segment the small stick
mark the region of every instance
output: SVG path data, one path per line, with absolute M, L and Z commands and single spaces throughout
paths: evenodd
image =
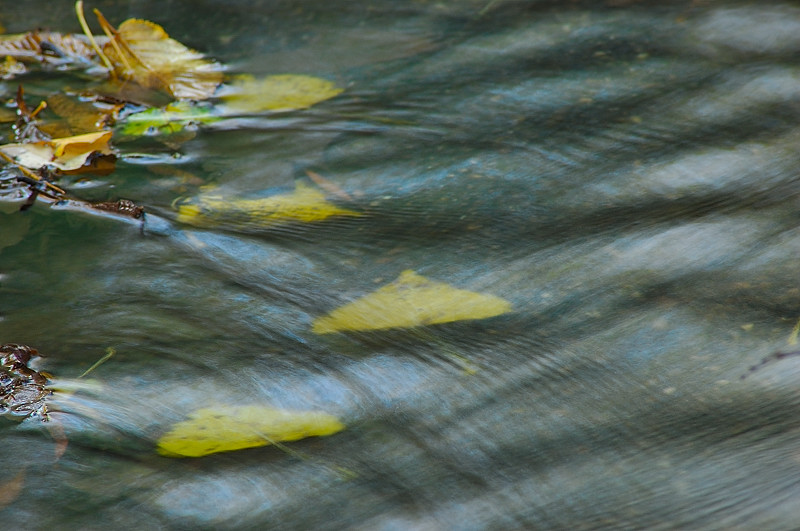
M 105 18 L 99 10 L 95 8 L 93 12 L 97 17 L 102 29 L 108 38 L 111 44 L 114 48 L 119 58 L 123 62 L 127 72 L 134 72 L 133 68 L 127 60 L 120 46 L 121 38 L 115 28 Z
M 321 188 L 327 192 L 342 199 L 352 201 L 352 197 L 344 190 L 333 182 L 327 179 L 318 173 L 314 171 L 306 169 L 305 172 L 310 179 Z
M 39 113 L 47 107 L 47 103 L 45 101 L 41 101 L 34 111 L 29 114 L 29 117 L 32 119 L 36 117 Z
M 65 190 L 64 190 L 48 181 L 44 180 L 32 172 L 28 169 L 18 163 L 4 152 L 0 149 L 0 157 L 1 157 L 11 164 L 15 165 L 25 176 L 34 181 L 38 183 L 44 183 L 48 187 L 60 194 L 66 194 Z
M 796 351 L 786 352 L 776 352 L 764 358 L 758 363 L 750 367 L 747 373 L 743 374 L 740 379 L 745 379 L 749 375 L 756 371 L 762 367 L 774 361 L 779 361 L 787 358 L 796 356 L 800 356 L 800 350 Z
M 99 47 L 92 34 L 89 28 L 83 13 L 83 0 L 77 0 L 75 6 L 76 13 L 80 24 L 85 35 L 86 35 L 95 51 L 113 76 L 114 72 L 114 67 Z
M 91 372 L 103 363 L 112 357 L 115 353 L 115 349 L 109 346 L 106 350 L 107 353 L 82 374 L 77 378 L 82 378 Z

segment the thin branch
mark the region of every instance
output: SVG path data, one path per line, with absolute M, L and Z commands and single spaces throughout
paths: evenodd
M 132 74 L 134 72 L 133 68 L 125 56 L 120 46 L 124 41 L 119 34 L 114 26 L 109 23 L 98 9 L 96 7 L 93 12 L 97 18 L 103 31 L 109 39 L 110 43 L 114 48 L 118 56 L 126 68 L 126 72 L 130 72 Z M 141 63 L 141 61 L 133 54 L 134 59 Z M 130 52 L 130 49 L 125 45 L 126 50 Z
M 48 181 L 43 179 L 23 166 L 18 163 L 4 152 L 0 149 L 0 157 L 17 167 L 26 177 L 38 183 L 41 183 L 50 188 L 59 194 L 66 194 L 66 191 Z
M 109 359 L 116 353 L 114 348 L 108 347 L 106 350 L 107 353 L 77 378 L 83 378 L 98 367 Z
M 85 35 L 86 35 L 95 51 L 108 69 L 112 76 L 114 75 L 114 69 L 112 64 L 99 47 L 89 28 L 83 13 L 83 0 L 77 0 L 75 6 L 76 13 L 80 24 Z

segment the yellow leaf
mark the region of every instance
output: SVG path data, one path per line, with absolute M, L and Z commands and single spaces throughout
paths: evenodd
M 117 30 L 119 41 L 111 40 L 103 46 L 103 51 L 114 67 L 114 73 L 122 79 L 135 82 L 145 87 L 164 91 L 176 98 L 184 99 L 201 100 L 209 98 L 222 81 L 222 72 L 218 64 L 206 58 L 201 54 L 170 38 L 161 26 L 146 20 L 130 19 L 123 22 Z
M 394 328 L 403 328 L 465 320 L 488 318 L 510 312 L 512 308 L 509 302 L 497 296 L 481 294 L 455 288 L 445 283 L 435 282 L 417 274 L 412 270 L 402 272 L 397 280 L 353 302 L 336 309 L 326 316 L 316 319 L 313 324 L 313 332 L 321 334 L 343 331 L 372 330 Z
M 256 199 L 228 199 L 215 195 L 201 195 L 188 202 L 178 204 L 178 221 L 196 226 L 218 226 L 223 225 L 244 228 L 263 228 L 286 222 L 314 222 L 321 221 L 333 216 L 361 216 L 358 212 L 341 208 L 325 200 L 325 195 L 317 189 L 298 182 L 294 192 Z
M 343 430 L 345 426 L 333 415 L 316 411 L 300 411 L 284 410 L 261 406 L 231 406 L 200 409 L 192 413 L 188 420 L 175 424 L 170 431 L 159 439 L 157 449 L 159 454 L 170 457 L 199 457 L 215 453 L 263 446 L 277 442 L 292 441 L 313 436 L 327 436 Z
M 109 145 L 112 134 L 110 130 L 54 139 L 48 141 L 8 144 L 0 146 L 0 150 L 14 159 L 17 164 L 33 170 L 50 165 L 64 171 L 76 171 L 85 165 L 93 154 L 109 155 L 113 153 Z
M 96 151 L 105 154 L 111 154 L 109 143 L 112 135 L 112 131 L 101 131 L 97 132 L 89 133 L 69 137 L 53 139 L 49 142 L 54 151 L 54 157 L 64 159 L 72 158 Z
M 263 79 L 257 80 L 249 76 L 242 76 L 233 82 L 227 89 L 227 93 L 221 96 L 228 109 L 238 112 L 287 111 L 307 108 L 317 103 L 331 98 L 341 93 L 343 89 L 337 87 L 330 81 L 310 76 L 285 74 L 269 76 Z

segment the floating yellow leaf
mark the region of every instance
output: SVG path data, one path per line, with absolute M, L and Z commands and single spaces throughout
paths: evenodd
M 358 212 L 341 208 L 327 201 L 324 194 L 316 189 L 298 182 L 294 192 L 256 199 L 231 199 L 212 194 L 202 195 L 187 202 L 177 203 L 178 221 L 197 226 L 228 226 L 242 228 L 265 228 L 277 224 L 291 222 L 318 222 L 334 216 L 361 216 Z
M 19 165 L 33 170 L 49 165 L 64 171 L 75 171 L 80 169 L 86 164 L 94 161 L 89 158 L 98 155 L 109 155 L 113 153 L 109 145 L 112 134 L 111 130 L 36 142 L 8 144 L 0 146 L 0 150 L 13 159 Z
M 202 100 L 210 97 L 222 81 L 222 72 L 218 64 L 205 58 L 201 53 L 190 49 L 179 42 L 169 37 L 162 27 L 150 21 L 134 19 L 128 19 L 121 24 L 114 39 L 110 39 L 103 48 L 103 53 L 110 61 L 117 76 L 124 80 L 133 81 L 145 87 L 166 92 L 176 98 Z
M 100 131 L 69 137 L 53 139 L 49 142 L 54 150 L 54 155 L 56 158 L 67 159 L 76 157 L 87 153 L 91 153 L 96 151 L 106 154 L 111 154 L 109 143 L 112 135 L 112 131 Z
M 451 322 L 462 320 L 483 319 L 511 312 L 511 303 L 497 296 L 481 294 L 455 288 L 445 283 L 432 281 L 410 270 L 401 273 L 397 280 L 360 299 L 336 309 L 326 316 L 316 319 L 313 324 L 313 332 L 323 334 L 341 331 L 352 331 L 410 327 Z
M 231 406 L 229 407 L 205 408 L 193 412 L 186 421 L 178 423 L 158 441 L 157 450 L 161 455 L 172 457 L 199 457 L 215 453 L 263 446 L 277 442 L 292 441 L 313 436 L 327 436 L 343 430 L 345 426 L 333 415 L 316 411 L 300 411 L 284 410 L 261 406 Z
M 237 112 L 286 111 L 308 108 L 317 103 L 331 98 L 341 93 L 343 89 L 336 86 L 330 81 L 312 76 L 287 74 L 269 76 L 263 79 L 257 80 L 249 76 L 241 76 L 227 88 L 227 93 L 221 96 L 228 109 Z

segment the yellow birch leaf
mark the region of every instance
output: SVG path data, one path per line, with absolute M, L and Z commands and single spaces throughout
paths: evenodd
M 323 334 L 344 331 L 373 330 L 395 328 L 404 328 L 464 320 L 483 319 L 511 312 L 511 303 L 497 296 L 482 294 L 455 288 L 445 283 L 432 281 L 407 269 L 393 282 L 353 302 L 334 310 L 329 314 L 314 321 L 312 329 L 314 333 Z
M 183 99 L 202 100 L 210 97 L 222 81 L 223 75 L 219 65 L 170 37 L 160 25 L 144 20 L 130 19 L 123 22 L 117 30 L 121 43 L 110 40 L 105 44 L 103 51 L 113 65 L 115 74 L 123 80 L 133 81 L 147 88 L 164 91 L 176 98 Z
M 53 139 L 49 142 L 53 149 L 55 157 L 61 159 L 67 159 L 76 157 L 97 151 L 103 154 L 111 154 L 109 143 L 112 135 L 112 131 L 100 131 L 68 137 Z
M 280 223 L 297 222 L 318 222 L 334 216 L 358 217 L 360 213 L 339 207 L 327 201 L 322 192 L 305 184 L 297 182 L 295 192 L 256 199 L 230 199 L 211 194 L 201 195 L 189 201 L 177 204 L 178 218 L 180 222 L 196 226 L 228 226 L 240 228 L 266 228 Z
M 170 457 L 199 457 L 215 453 L 263 446 L 277 442 L 292 441 L 314 436 L 326 436 L 342 431 L 346 427 L 334 416 L 323 412 L 283 410 L 262 406 L 230 406 L 199 409 L 191 414 L 187 420 L 174 425 L 171 430 L 160 438 L 157 444 L 157 450 L 159 454 Z
M 340 94 L 343 90 L 330 81 L 312 76 L 284 74 L 270 76 L 257 80 L 249 76 L 241 76 L 226 88 L 227 92 L 220 96 L 228 109 L 236 112 L 289 111 L 307 108 L 315 104 Z
M 81 169 L 93 154 L 108 155 L 113 154 L 109 144 L 112 135 L 112 131 L 101 131 L 80 135 L 53 139 L 48 141 L 8 144 L 0 146 L 0 150 L 10 157 L 14 159 L 17 164 L 33 170 L 49 165 L 64 171 L 75 171 Z

